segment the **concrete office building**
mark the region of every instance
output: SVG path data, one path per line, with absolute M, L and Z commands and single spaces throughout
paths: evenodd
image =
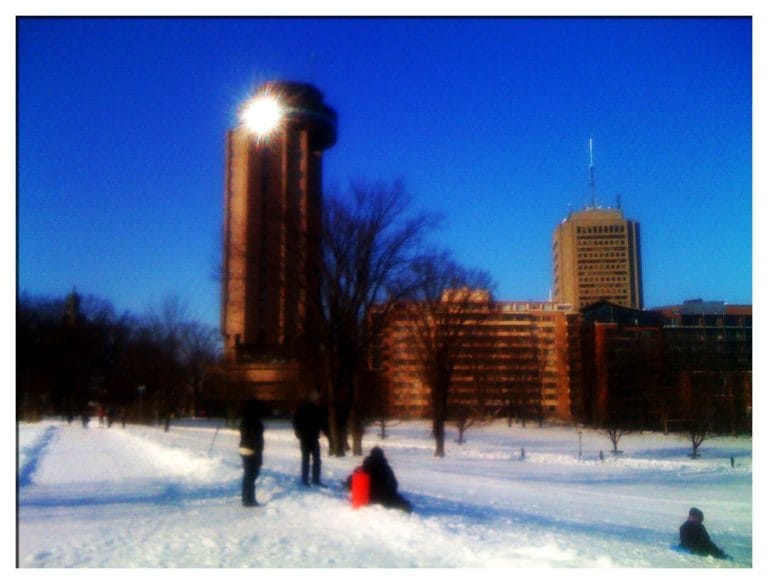
M 592 206 L 571 214 L 556 227 L 553 236 L 552 253 L 554 269 L 554 302 L 570 304 L 579 309 L 603 300 L 627 307 L 643 309 L 643 296 L 639 224 L 624 217 L 620 209 Z
M 296 357 L 306 355 L 304 340 L 312 328 L 319 288 L 317 273 L 322 211 L 322 153 L 337 141 L 337 113 L 323 102 L 323 95 L 311 85 L 291 82 L 269 82 L 259 87 L 252 98 L 242 106 L 240 124 L 227 135 L 221 331 L 223 335 L 225 363 L 221 380 L 230 398 L 252 395 L 268 400 L 283 401 L 285 391 L 295 391 L 303 366 Z

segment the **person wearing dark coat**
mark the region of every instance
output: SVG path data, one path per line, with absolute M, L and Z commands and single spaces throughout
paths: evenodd
M 247 507 L 259 506 L 255 496 L 255 483 L 262 465 L 264 441 L 263 436 L 264 428 L 262 420 L 262 408 L 260 402 L 255 399 L 249 399 L 244 403 L 240 426 L 240 434 L 239 451 L 243 462 L 242 499 L 242 504 Z
M 413 505 L 398 493 L 398 484 L 393 471 L 380 447 L 374 447 L 362 463 L 362 470 L 370 477 L 369 503 L 377 503 L 387 507 L 400 509 L 410 513 Z
M 720 548 L 712 542 L 708 533 L 703 524 L 704 517 L 703 512 L 699 509 L 694 507 L 689 510 L 689 516 L 687 521 L 681 525 L 679 530 L 681 547 L 697 555 L 710 555 L 716 558 L 729 559 L 731 558 Z
M 295 434 L 300 441 L 301 457 L 301 476 L 302 484 L 309 486 L 310 468 L 310 457 L 311 459 L 311 483 L 320 486 L 325 486 L 321 480 L 321 463 L 319 438 L 321 432 L 328 436 L 328 422 L 326 409 L 320 405 L 319 393 L 313 392 L 310 397 L 310 401 L 304 402 L 299 406 L 294 414 L 292 421 Z

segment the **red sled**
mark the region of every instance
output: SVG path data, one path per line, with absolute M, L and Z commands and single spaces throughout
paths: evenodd
M 351 490 L 351 502 L 354 509 L 369 504 L 370 496 L 370 479 L 369 475 L 359 468 L 352 473 Z

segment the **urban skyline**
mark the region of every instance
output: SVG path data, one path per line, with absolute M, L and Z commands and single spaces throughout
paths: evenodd
M 220 284 L 211 277 L 220 256 L 224 177 L 221 143 L 238 105 L 254 86 L 270 78 L 306 81 L 316 85 L 339 113 L 339 141 L 326 157 L 326 191 L 353 179 L 390 180 L 403 176 L 417 208 L 444 212 L 447 227 L 435 238 L 467 265 L 488 270 L 497 281 L 496 296 L 505 300 L 545 300 L 552 288 L 551 233 L 561 220 L 590 201 L 587 142 L 593 139 L 597 204 L 613 207 L 619 194 L 625 214 L 642 225 L 645 307 L 675 304 L 692 297 L 751 304 L 751 20 L 745 19 L 501 19 L 20 19 L 18 29 L 18 288 L 31 294 L 63 295 L 73 288 L 111 300 L 117 309 L 135 312 L 173 292 L 190 302 L 195 317 L 216 326 L 220 316 Z M 264 41 L 257 52 L 240 40 L 257 35 Z M 216 57 L 204 49 L 216 42 Z

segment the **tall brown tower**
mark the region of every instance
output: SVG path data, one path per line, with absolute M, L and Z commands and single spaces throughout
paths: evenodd
M 567 303 L 578 309 L 604 299 L 627 307 L 643 309 L 643 299 L 639 223 L 625 219 L 620 209 L 588 207 L 581 211 L 573 213 L 556 227 L 553 236 L 554 300 L 559 303 Z
M 227 133 L 223 276 L 221 327 L 225 345 L 225 360 L 230 368 L 247 369 L 247 365 L 261 366 L 269 362 L 286 362 L 298 356 L 301 338 L 311 327 L 308 305 L 318 293 L 317 269 L 319 257 L 322 203 L 322 153 L 337 141 L 337 116 L 335 111 L 323 103 L 323 95 L 311 85 L 283 81 L 263 84 L 241 108 L 240 124 Z

